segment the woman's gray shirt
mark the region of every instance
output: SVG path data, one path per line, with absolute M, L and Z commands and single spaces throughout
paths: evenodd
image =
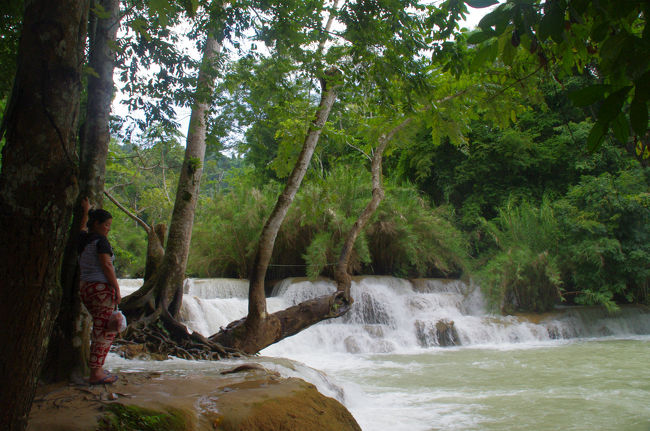
M 99 255 L 101 253 L 109 254 L 114 261 L 113 252 L 109 242 L 106 237 L 93 232 L 89 233 L 82 232 L 80 240 L 80 244 L 81 252 L 79 257 L 80 273 L 80 280 L 84 281 L 93 282 L 109 283 L 109 282 L 103 271 Z

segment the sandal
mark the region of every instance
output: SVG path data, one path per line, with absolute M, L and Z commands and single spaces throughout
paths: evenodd
M 114 383 L 118 380 L 118 376 L 107 372 L 105 376 L 102 378 L 96 381 L 89 381 L 90 386 L 91 385 L 110 384 Z

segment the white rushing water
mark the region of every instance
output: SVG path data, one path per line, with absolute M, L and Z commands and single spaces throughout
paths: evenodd
M 561 308 L 555 312 L 529 319 L 523 317 L 494 315 L 487 312 L 483 298 L 477 286 L 456 280 L 425 279 L 412 281 L 390 277 L 361 277 L 352 283 L 353 307 L 346 316 L 315 325 L 262 351 L 263 356 L 255 360 L 288 376 L 298 376 L 315 384 L 324 394 L 337 398 L 349 408 L 364 430 L 515 430 L 574 429 L 650 430 L 650 371 L 647 366 L 650 354 L 650 313 L 645 307 L 630 307 L 610 316 L 600 308 Z M 219 279 L 186 280 L 181 318 L 190 329 L 208 336 L 247 313 L 247 281 Z M 276 285 L 268 302 L 269 311 L 273 312 L 314 297 L 332 293 L 336 287 L 328 280 L 287 279 Z M 173 360 L 166 367 L 174 368 L 211 369 L 207 363 Z M 123 296 L 136 289 L 142 280 L 121 280 Z M 111 356 L 110 361 L 124 369 L 146 366 Z

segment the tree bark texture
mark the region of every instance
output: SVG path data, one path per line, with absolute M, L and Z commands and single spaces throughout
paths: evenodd
M 232 322 L 218 333 L 211 336 L 209 340 L 223 346 L 240 351 L 247 354 L 254 354 L 267 347 L 290 336 L 294 335 L 318 322 L 342 316 L 349 311 L 351 303 L 346 300 L 341 293 L 337 293 L 308 300 L 296 305 L 269 315 L 263 320 L 259 322 L 255 329 L 251 331 L 246 324 L 246 318 Z
M 0 271 L 2 278 L 0 300 L 0 375 L 4 379 L 0 397 L 0 429 L 13 431 L 25 428 L 52 327 L 58 311 L 61 295 L 59 284 L 62 257 L 67 237 L 72 207 L 78 194 L 75 150 L 85 35 L 88 17 L 88 2 L 76 0 L 42 1 L 26 1 L 21 41 L 19 47 L 17 75 L 5 121 L 6 127 L 2 170 L 0 177 Z
M 348 233 L 337 263 L 334 273 L 335 280 L 337 284 L 337 291 L 342 292 L 345 299 L 351 303 L 352 299 L 350 294 L 351 282 L 351 277 L 348 270 L 350 256 L 357 238 L 378 207 L 384 196 L 384 192 L 382 184 L 382 162 L 383 152 L 394 135 L 405 127 L 412 121 L 409 117 L 388 133 L 383 135 L 379 139 L 379 143 L 373 155 L 371 164 L 372 182 L 372 198 L 356 221 L 351 229 Z
M 277 201 L 275 206 L 264 227 L 261 234 L 251 272 L 249 288 L 249 300 L 247 321 L 249 325 L 254 326 L 266 317 L 266 302 L 264 284 L 267 270 L 273 252 L 275 240 L 289 208 L 298 190 L 306 172 L 323 128 L 326 122 L 337 95 L 338 85 L 328 80 L 334 81 L 340 72 L 336 70 L 328 71 L 326 78 L 321 79 L 322 92 L 318 109 L 307 133 L 301 152 L 284 189 Z
M 102 206 L 106 163 L 110 138 L 109 123 L 112 95 L 114 87 L 113 74 L 115 63 L 115 55 L 110 45 L 115 41 L 119 24 L 119 0 L 99 0 L 95 3 L 102 7 L 108 16 L 91 16 L 92 26 L 90 37 L 89 65 L 93 72 L 87 76 L 88 86 L 85 119 L 80 136 L 79 193 L 73 217 L 73 221 L 64 255 L 62 271 L 62 284 L 63 294 L 60 311 L 53 330 L 43 375 L 46 380 L 57 381 L 68 379 L 79 381 L 88 372 L 89 336 L 90 320 L 79 296 L 78 285 L 78 252 L 77 248 L 80 224 L 82 216 L 80 202 L 82 198 L 88 197 L 91 204 L 98 208 Z
M 199 73 L 194 105 L 192 110 L 184 160 L 181 170 L 164 256 L 158 268 L 138 291 L 126 298 L 121 307 L 129 315 L 136 318 L 153 311 L 159 307 L 166 309 L 175 318 L 181 306 L 183 284 L 189 251 L 194 215 L 198 197 L 206 146 L 206 130 L 211 96 L 215 83 L 214 62 L 221 49 L 220 44 L 210 35 L 206 41 L 201 68 Z
M 148 240 L 147 241 L 147 252 L 144 276 L 143 278 L 145 282 L 154 274 L 163 262 L 165 253 L 164 247 L 164 243 L 167 227 L 164 223 L 159 223 L 147 231 Z

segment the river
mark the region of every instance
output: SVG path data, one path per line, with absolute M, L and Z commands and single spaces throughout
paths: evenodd
M 348 315 L 330 322 L 323 322 L 264 350 L 254 360 L 287 376 L 297 376 L 316 384 L 320 391 L 339 400 L 352 412 L 364 431 L 387 430 L 610 430 L 650 431 L 650 310 L 640 307 L 629 307 L 612 316 L 597 308 L 560 308 L 557 313 L 533 317 L 498 316 L 488 313 L 479 289 L 475 285 L 449 280 L 406 280 L 389 277 L 364 277 L 355 280 L 351 291 L 356 302 Z M 246 313 L 247 282 L 237 280 L 197 280 L 186 281 L 182 318 L 191 329 L 208 335 Z M 268 301 L 269 311 L 273 312 L 312 297 L 334 291 L 331 282 L 288 279 L 277 285 Z M 191 371 L 214 372 L 214 363 L 172 359 L 164 362 L 128 361 L 111 354 L 106 366 L 121 371 L 147 369 L 181 373 Z M 137 288 L 139 281 L 122 280 L 124 293 Z M 454 327 L 453 335 L 440 333 L 440 321 Z M 457 345 L 440 347 L 450 336 Z

